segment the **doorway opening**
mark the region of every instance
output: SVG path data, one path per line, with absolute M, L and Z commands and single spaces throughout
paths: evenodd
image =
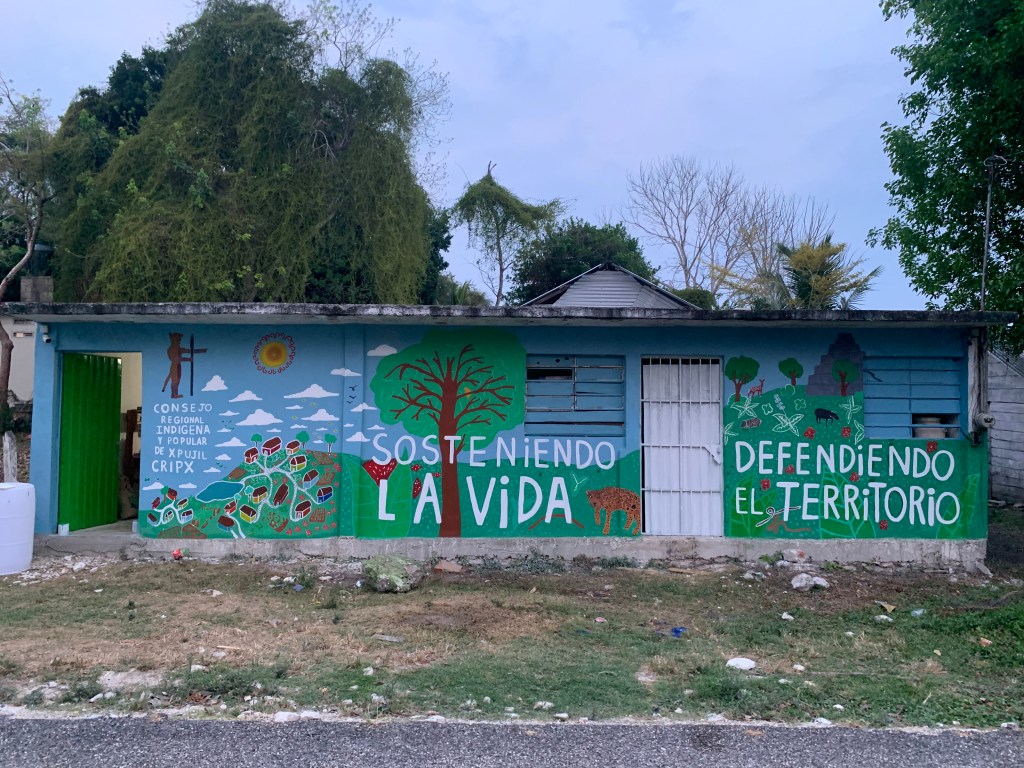
M 60 429 L 58 475 L 58 525 L 60 530 L 69 532 L 135 518 L 138 514 L 142 386 L 142 354 L 135 352 L 82 354 L 66 353 L 62 354 Z
M 644 532 L 648 534 L 722 536 L 724 527 L 722 456 L 722 383 L 721 362 L 719 358 L 645 357 L 642 361 L 642 439 Z

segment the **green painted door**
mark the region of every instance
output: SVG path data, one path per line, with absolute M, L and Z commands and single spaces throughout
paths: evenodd
M 68 524 L 71 531 L 116 522 L 118 515 L 120 471 L 119 466 L 121 373 L 120 359 L 113 357 L 64 353 L 61 392 L 58 516 L 59 524 Z

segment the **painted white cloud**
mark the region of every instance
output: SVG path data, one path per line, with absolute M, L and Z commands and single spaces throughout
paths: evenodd
M 238 422 L 238 426 L 260 426 L 281 423 L 281 420 L 260 408 L 259 408 L 243 420 Z
M 345 423 L 344 426 L 346 428 L 350 428 L 354 427 L 354 424 L 350 423 Z
M 306 425 L 302 424 L 295 424 L 290 426 L 290 428 L 294 430 L 302 429 L 306 429 Z
M 231 433 L 232 431 L 231 429 L 227 428 L 222 428 L 217 431 L 220 433 Z
M 286 406 L 286 410 L 302 410 L 304 406 L 300 405 L 289 405 L 291 406 Z
M 345 440 L 348 442 L 367 443 L 371 440 L 365 436 L 360 430 Z
M 238 437 L 233 437 L 232 439 L 224 443 L 216 444 L 216 447 L 220 447 L 224 448 L 229 447 L 245 447 L 247 443 L 244 443 L 237 438 Z
M 382 344 L 367 352 L 367 357 L 382 357 L 396 353 L 398 349 L 386 344 Z
M 268 433 L 280 433 L 282 430 L 278 428 L 272 428 L 267 430 Z
M 195 484 L 191 483 L 184 483 L 179 486 L 180 489 L 185 489 L 190 490 L 198 488 Z
M 330 374 L 345 377 L 360 377 L 361 374 L 348 368 L 341 367 L 331 370 Z
M 325 427 L 321 427 L 316 429 L 317 432 L 325 432 L 329 431 L 329 428 Z
M 314 441 L 314 444 L 324 444 L 324 441 L 320 439 L 318 439 Z
M 385 427 L 378 425 L 374 425 L 369 428 L 370 431 L 385 431 Z
M 335 422 L 341 420 L 337 417 L 327 412 L 326 409 L 321 408 L 314 414 L 306 417 L 306 420 L 320 422 Z
M 358 413 L 363 412 L 369 410 L 379 410 L 374 406 L 372 406 L 365 402 L 363 402 L 350 410 L 354 413 Z
M 204 386 L 201 390 L 205 392 L 222 391 L 227 389 L 226 385 L 222 377 L 218 375 L 214 375 Z
M 215 457 L 217 461 L 228 461 L 233 460 L 231 456 L 225 453 L 223 453 Z
M 246 390 L 241 393 L 228 402 L 261 401 L 262 399 L 250 390 Z
M 340 393 L 327 391 L 318 384 L 314 383 L 302 391 L 284 396 L 286 399 L 309 398 L 322 398 L 339 396 Z
M 159 482 L 155 482 L 148 485 L 144 486 L 142 490 L 148 491 L 161 490 L 164 488 L 163 484 Z
M 231 417 L 239 415 L 239 413 L 233 411 L 229 409 L 229 410 L 226 411 L 219 414 L 220 416 L 225 417 Z
M 215 467 L 211 467 L 205 470 L 204 469 L 204 473 L 216 473 L 220 474 L 221 470 Z

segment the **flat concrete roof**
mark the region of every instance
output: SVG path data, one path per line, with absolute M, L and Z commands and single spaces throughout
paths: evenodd
M 468 326 L 545 325 L 591 326 L 596 325 L 743 326 L 752 324 L 777 326 L 840 325 L 854 326 L 895 325 L 906 327 L 973 327 L 1007 325 L 1018 319 L 1014 312 L 883 310 L 822 311 L 810 310 L 785 310 L 773 311 L 625 308 L 604 308 L 543 306 L 511 307 L 266 303 L 8 303 L 0 306 L 0 313 L 44 323 L 71 323 L 92 322 L 115 323 L 230 324 L 403 324 Z

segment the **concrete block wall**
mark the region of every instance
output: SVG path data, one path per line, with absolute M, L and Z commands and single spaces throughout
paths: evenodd
M 1000 354 L 990 354 L 988 367 L 990 411 L 996 418 L 996 424 L 990 433 L 990 497 L 998 499 L 1024 503 L 1024 358 L 1012 359 Z

